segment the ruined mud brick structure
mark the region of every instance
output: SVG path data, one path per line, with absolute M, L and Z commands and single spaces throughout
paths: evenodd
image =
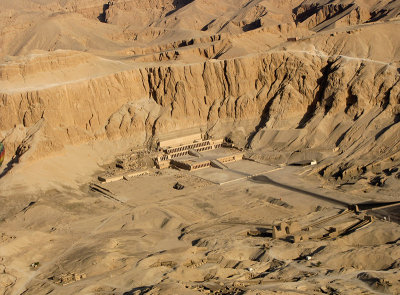
M 128 180 L 133 177 L 141 176 L 146 175 L 150 173 L 148 170 L 143 170 L 141 171 L 134 171 L 122 174 L 109 176 L 99 176 L 98 179 L 100 181 L 103 183 L 108 183 L 122 180 L 123 179 Z
M 297 222 L 292 222 L 294 223 L 289 224 L 285 222 L 281 222 L 279 225 L 275 226 L 274 225 L 272 229 L 272 233 L 273 239 L 276 239 L 285 238 L 289 235 L 292 235 L 297 232 L 301 230 Z
M 354 232 L 371 224 L 375 220 L 371 215 L 365 215 L 360 219 L 359 215 L 349 215 L 353 211 L 345 210 L 338 214 L 328 217 L 305 227 L 301 228 L 297 222 L 288 223 L 284 222 L 280 222 L 279 224 L 272 227 L 272 235 L 273 239 L 285 239 L 294 243 L 303 242 L 309 240 L 319 240 L 334 239 Z M 340 221 L 333 226 L 330 226 L 327 233 L 321 233 L 321 229 L 326 232 L 326 226 L 320 226 L 324 224 L 340 217 L 348 217 L 345 219 Z
M 67 273 L 65 274 L 61 274 L 57 276 L 54 276 L 50 278 L 55 283 L 61 285 L 67 285 L 76 281 L 79 281 L 86 278 L 86 274 L 84 273 L 79 274 L 75 273 Z

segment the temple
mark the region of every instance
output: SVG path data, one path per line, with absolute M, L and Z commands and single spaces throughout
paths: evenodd
M 243 153 L 234 148 L 232 144 L 224 142 L 224 139 L 211 140 L 213 139 L 207 139 L 203 140 L 200 133 L 192 135 L 158 142 L 160 152 L 155 159 L 155 161 L 157 168 L 162 169 L 167 168 L 171 166 L 177 168 L 191 171 L 209 167 L 224 168 L 224 163 L 239 161 L 243 159 Z

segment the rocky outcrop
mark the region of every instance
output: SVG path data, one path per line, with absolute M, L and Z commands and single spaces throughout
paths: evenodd
M 210 60 L 202 63 L 168 65 L 128 70 L 82 81 L 71 81 L 62 85 L 29 91 L 18 91 L 1 94 L 0 123 L 8 155 L 18 151 L 20 157 L 27 150 L 30 158 L 41 157 L 68 144 L 77 144 L 107 138 L 115 139 L 132 136 L 140 139 L 139 145 L 149 142 L 153 137 L 170 131 L 202 126 L 220 136 L 227 134 L 239 126 L 246 126 L 244 136 L 248 136 L 248 143 L 254 150 L 265 151 L 272 150 L 291 151 L 310 148 L 331 149 L 338 147 L 342 150 L 341 170 L 358 164 L 363 157 L 366 164 L 375 160 L 365 160 L 366 154 L 377 153 L 373 158 L 383 160 L 399 151 L 399 142 L 392 142 L 397 131 L 400 111 L 400 84 L 397 69 L 389 65 L 364 60 L 341 57 L 331 58 L 305 53 L 282 51 L 227 60 Z M 340 165 L 329 163 L 323 173 L 336 174 Z M 269 134 L 275 132 L 273 139 Z
M 368 4 L 355 1 L 340 0 L 338 1 L 329 1 L 322 0 L 318 1 L 304 1 L 299 5 L 293 9 L 293 18 L 298 25 L 306 27 L 315 31 L 318 31 L 326 29 L 331 29 L 335 27 L 353 26 L 358 24 L 369 23 L 380 20 L 380 21 L 394 19 L 400 14 L 400 10 L 395 1 L 381 1 L 368 3 Z
M 303 3 L 294 9 L 294 18 L 296 23 L 306 27 L 318 31 L 333 26 L 355 25 L 366 22 L 370 17 L 370 12 L 354 3 L 335 3 L 322 5 L 318 3 Z
M 8 61 L 4 64 L 0 64 L 0 80 L 5 81 L 12 82 L 16 80 L 23 80 L 25 77 L 30 76 L 37 75 L 44 72 L 61 71 L 67 68 L 72 68 L 85 63 L 94 58 L 91 55 L 82 53 L 67 51 L 57 51 L 51 54 L 44 53 L 27 55 L 19 58 L 13 57 L 8 57 Z
M 141 27 L 145 27 L 154 22 L 160 19 L 160 17 L 170 14 L 193 1 L 194 0 L 136 0 L 134 1 L 130 0 L 116 0 L 112 1 L 108 1 L 105 5 L 104 18 L 104 22 L 121 25 L 133 25 Z

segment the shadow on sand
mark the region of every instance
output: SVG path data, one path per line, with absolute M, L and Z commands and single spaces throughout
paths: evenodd
M 275 186 L 295 192 L 307 195 L 336 205 L 347 208 L 349 204 L 348 203 L 337 200 L 330 197 L 315 193 L 298 188 L 290 186 L 285 184 L 279 183 L 275 181 L 264 175 L 257 175 L 259 176 L 254 176 L 249 178 L 250 181 L 257 183 L 274 185 Z

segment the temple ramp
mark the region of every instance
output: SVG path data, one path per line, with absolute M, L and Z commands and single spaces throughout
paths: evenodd
M 221 169 L 225 170 L 223 169 L 228 169 L 228 167 L 219 161 L 217 160 L 211 160 L 210 163 L 211 161 L 211 166 L 217 168 Z

